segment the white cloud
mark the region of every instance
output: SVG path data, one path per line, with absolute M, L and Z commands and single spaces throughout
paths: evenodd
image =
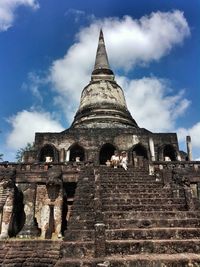
M 65 12 L 65 16 L 70 16 L 74 17 L 74 19 L 76 23 L 80 21 L 81 18 L 85 17 L 85 11 L 77 9 L 69 8 L 71 9 L 69 9 Z
M 41 89 L 44 86 L 48 83 L 48 80 L 44 77 L 41 74 L 41 76 L 34 72 L 30 72 L 28 73 L 27 82 L 22 83 L 22 90 L 25 90 L 30 91 L 37 101 L 38 99 L 39 103 L 42 103 L 43 101 L 43 97 Z
M 188 128 L 179 128 L 177 131 L 177 133 L 181 149 L 187 150 L 186 149 L 186 136 L 188 136 L 188 134 L 191 138 L 192 147 L 192 151 L 193 159 L 196 160 L 200 160 L 200 122 L 195 123 L 192 127 Z
M 185 128 L 179 128 L 177 131 L 179 139 L 181 142 L 184 141 L 186 136 L 189 135 L 191 136 L 192 144 L 195 147 L 200 148 L 200 122 L 195 123 L 192 127 L 187 129 Z
M 11 124 L 12 128 L 12 129 L 7 139 L 7 144 L 10 148 L 17 149 L 24 147 L 28 142 L 32 143 L 34 140 L 35 132 L 59 132 L 63 130 L 64 130 L 62 126 L 54 119 L 53 119 L 49 113 L 45 112 L 31 111 L 24 110 L 20 112 L 19 112 L 14 116 L 9 119 L 9 123 Z
M 108 40 L 108 49 L 111 60 L 115 66 L 127 69 L 131 68 L 136 64 L 143 64 L 148 63 L 154 60 L 158 60 L 167 54 L 172 49 L 174 45 L 181 44 L 185 38 L 190 34 L 190 31 L 186 20 L 182 12 L 175 10 L 177 11 L 163 13 L 159 12 L 153 13 L 149 16 L 144 16 L 139 20 L 135 20 L 128 16 L 125 16 L 123 20 L 112 19 L 104 21 L 103 28 L 105 27 L 106 40 Z
M 183 91 L 181 91 L 175 95 L 169 94 L 173 92 L 169 87 L 169 83 L 165 80 L 154 77 L 149 78 L 145 77 L 141 79 L 135 80 L 129 80 L 124 77 L 118 77 L 119 84 L 124 88 L 128 107 L 132 115 L 136 120 L 140 126 L 156 132 L 161 131 L 168 131 L 174 129 L 175 125 L 176 118 L 182 115 L 189 105 L 191 103 L 183 97 Z
M 82 28 L 76 37 L 76 43 L 70 47 L 66 54 L 63 58 L 54 61 L 50 69 L 50 79 L 52 82 L 54 90 L 58 93 L 58 97 L 56 98 L 56 102 L 63 106 L 66 113 L 67 118 L 71 120 L 71 113 L 74 113 L 77 108 L 79 101 L 81 92 L 84 86 L 89 82 L 92 69 L 94 64 L 94 60 L 97 44 L 99 29 L 101 26 L 104 32 L 106 45 L 110 62 L 110 65 L 125 71 L 129 70 L 137 64 L 147 64 L 153 61 L 158 60 L 167 54 L 175 45 L 180 44 L 190 33 L 189 27 L 185 18 L 182 12 L 177 10 L 172 12 L 159 12 L 153 13 L 149 16 L 144 16 L 139 20 L 126 16 L 121 19 L 117 18 L 106 18 L 102 20 L 94 20 L 90 27 Z M 180 115 L 188 104 L 187 101 L 178 106 Z M 66 103 L 71 103 L 67 109 Z M 175 97 L 181 98 L 179 95 Z M 176 102 L 175 98 L 173 101 Z M 165 127 L 160 127 L 164 129 Z
M 20 6 L 26 6 L 31 8 L 35 10 L 38 8 L 39 8 L 39 4 L 37 0 L 1 0 L 0 3 L 0 31 L 5 31 L 12 26 L 13 22 L 14 22 L 16 9 Z

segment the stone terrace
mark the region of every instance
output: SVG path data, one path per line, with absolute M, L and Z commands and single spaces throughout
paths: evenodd
M 7 241 L 0 241 L 0 266 L 4 267 L 22 267 L 20 266 L 27 267 L 54 267 L 59 258 L 61 241 L 41 240 L 18 240 L 14 239 Z
M 188 188 L 175 184 L 172 180 L 170 175 L 171 171 L 168 171 L 168 184 L 162 176 L 149 175 L 148 170 L 143 170 L 129 169 L 127 172 L 122 169 L 113 169 L 100 167 L 95 170 L 94 174 L 83 176 L 77 188 L 77 193 L 70 228 L 65 238 L 66 242 L 63 243 L 61 251 L 62 259 L 55 266 L 99 266 L 189 266 L 200 266 L 200 214 L 198 209 L 198 201 L 189 201 L 188 196 Z M 88 182 L 87 187 L 82 184 Z

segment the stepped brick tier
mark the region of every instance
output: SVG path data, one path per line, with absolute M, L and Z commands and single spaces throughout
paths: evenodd
M 6 162 L 0 163 L 0 266 L 7 267 L 16 266 L 43 267 L 48 266 L 65 267 L 165 267 L 200 266 L 200 162 L 192 161 L 191 140 L 187 136 L 187 153 L 179 150 L 176 133 L 153 133 L 144 128 L 140 128 L 128 110 L 122 88 L 115 81 L 114 72 L 110 69 L 102 30 L 100 34 L 95 63 L 90 82 L 82 91 L 80 105 L 70 128 L 60 133 L 36 133 L 33 150 L 25 152 L 23 163 L 12 163 Z M 114 169 L 107 164 L 115 150 L 128 152 L 128 171 L 121 168 Z

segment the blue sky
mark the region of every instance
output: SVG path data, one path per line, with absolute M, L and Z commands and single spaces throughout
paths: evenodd
M 0 152 L 4 153 L 4 160 L 14 160 L 17 149 L 25 146 L 27 142 L 33 142 L 35 131 L 60 131 L 69 127 L 79 104 L 80 94 L 85 85 L 89 82 L 93 66 L 100 27 L 103 28 L 108 55 L 111 67 L 115 73 L 117 81 L 124 89 L 129 110 L 140 126 L 155 132 L 178 132 L 180 148 L 185 150 L 185 136 L 190 134 L 192 138 L 194 159 L 200 158 L 200 79 L 199 70 L 200 66 L 199 47 L 200 39 L 199 26 L 200 4 L 198 0 L 189 1 L 175 0 L 171 1 L 153 0 L 130 1 L 110 0 L 95 1 L 57 0 L 1 0 L 0 5 L 0 87 L 1 91 L 0 104 Z

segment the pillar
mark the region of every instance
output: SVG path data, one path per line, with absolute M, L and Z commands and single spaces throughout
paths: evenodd
M 5 203 L 2 211 L 1 220 L 1 224 L 0 239 L 4 239 L 9 237 L 8 236 L 9 226 L 11 221 L 13 209 L 13 207 L 14 193 L 12 189 L 8 194 L 8 196 Z
M 200 201 L 200 182 L 198 182 L 197 185 L 197 196 Z
M 24 198 L 23 203 L 24 201 L 24 208 L 25 216 L 26 218 L 25 223 L 22 229 L 18 235 L 20 237 L 35 237 L 39 235 L 39 230 L 36 225 L 35 220 L 35 208 L 36 192 L 36 188 L 37 188 L 36 184 L 25 184 L 21 189 L 23 193 Z
M 190 161 L 192 161 L 192 152 L 191 137 L 190 136 L 186 136 L 187 149 L 188 159 Z
M 60 162 L 65 162 L 65 150 L 63 147 L 60 151 Z
M 181 157 L 179 152 L 177 152 L 177 160 L 180 161 L 181 161 Z
M 70 150 L 67 150 L 66 155 L 66 161 L 69 162 L 70 158 Z
M 155 161 L 155 153 L 154 142 L 152 137 L 150 137 L 149 140 L 149 144 L 150 150 L 151 160 L 154 161 Z
M 105 224 L 103 223 L 97 223 L 93 226 L 95 226 L 95 256 L 98 257 L 105 257 L 106 251 L 106 245 L 105 238 L 106 240 L 105 233 Z
M 195 206 L 194 201 L 192 194 L 191 189 L 190 187 L 184 187 L 185 198 L 188 210 L 195 210 Z

